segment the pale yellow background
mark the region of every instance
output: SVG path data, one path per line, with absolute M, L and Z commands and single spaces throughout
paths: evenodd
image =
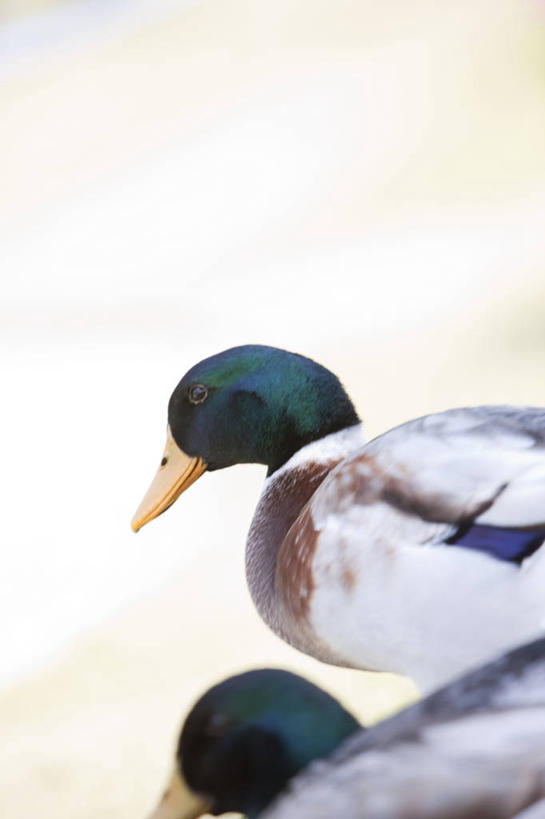
M 213 0 L 189 4 L 141 3 L 94 27 L 73 22 L 54 47 L 41 40 L 0 63 L 0 181 L 2 411 L 3 585 L 0 606 L 2 624 L 0 813 L 13 819 L 36 816 L 60 819 L 126 819 L 145 816 L 164 783 L 181 717 L 203 688 L 232 672 L 268 664 L 298 669 L 340 696 L 368 722 L 415 696 L 409 682 L 325 667 L 282 644 L 260 623 L 245 589 L 242 545 L 263 478 L 263 468 L 249 465 L 206 476 L 164 516 L 135 537 L 128 522 L 161 456 L 168 395 L 185 370 L 199 359 L 236 343 L 272 343 L 313 356 L 340 375 L 373 435 L 412 416 L 450 406 L 490 402 L 545 403 L 545 111 L 543 66 L 545 8 L 539 1 L 475 0 L 464 2 Z M 30 19 L 22 13 L 64 14 L 74 3 L 5 4 L 1 31 Z

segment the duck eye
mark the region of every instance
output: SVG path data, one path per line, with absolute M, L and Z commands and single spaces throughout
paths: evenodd
M 168 457 L 166 456 L 164 456 L 161 461 L 160 466 L 163 467 L 167 464 L 168 460 Z
M 188 393 L 188 397 L 191 404 L 197 405 L 203 402 L 207 398 L 208 392 L 207 388 L 201 384 L 195 384 L 189 388 Z

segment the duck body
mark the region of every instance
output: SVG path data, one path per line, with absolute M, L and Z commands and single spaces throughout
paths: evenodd
M 205 812 L 242 811 L 251 819 L 328 819 L 335 815 L 364 819 L 501 819 L 544 816 L 545 798 L 545 638 L 518 649 L 473 672 L 379 724 L 365 730 L 339 703 L 308 681 L 279 669 L 260 669 L 232 677 L 213 687 L 198 700 L 186 719 L 178 742 L 175 771 L 168 790 L 150 819 L 195 819 Z
M 545 409 L 526 407 L 479 407 L 451 410 L 410 421 L 366 443 L 360 420 L 337 377 L 310 359 L 278 349 L 254 345 L 230 349 L 197 364 L 181 380 L 169 401 L 169 437 L 159 471 L 133 521 L 135 530 L 164 510 L 203 472 L 249 461 L 267 464 L 268 474 L 247 538 L 246 569 L 251 596 L 263 619 L 277 634 L 301 650 L 325 662 L 362 669 L 409 674 L 426 692 L 503 651 L 541 635 L 545 629 Z
M 332 664 L 407 674 L 426 692 L 494 655 L 540 635 L 545 627 L 545 549 L 540 545 L 545 538 L 545 411 L 526 408 L 481 407 L 449 411 L 409 422 L 365 444 L 360 426 L 349 428 L 305 447 L 267 480 L 250 529 L 246 557 L 248 584 L 257 608 L 274 631 L 301 650 Z M 472 548 L 471 531 L 479 547 Z
M 288 787 L 263 814 L 263 819 L 330 819 L 334 804 L 334 815 L 365 819 L 504 819 L 512 817 L 540 819 L 545 815 L 545 639 L 521 647 L 467 675 L 381 723 L 348 739 L 327 759 L 316 761 L 291 781 Z

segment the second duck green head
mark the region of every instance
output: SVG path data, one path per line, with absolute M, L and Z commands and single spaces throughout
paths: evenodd
M 217 815 L 230 811 L 242 812 L 250 819 L 255 819 L 283 789 L 291 778 L 313 760 L 328 755 L 347 737 L 361 726 L 338 702 L 325 692 L 302 678 L 285 671 L 273 669 L 260 669 L 231 677 L 207 691 L 196 703 L 186 719 L 180 735 L 176 756 L 176 770 L 169 787 L 152 819 L 192 819 L 207 811 Z

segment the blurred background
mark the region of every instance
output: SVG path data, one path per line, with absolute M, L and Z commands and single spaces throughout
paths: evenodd
M 4 816 L 103 819 L 144 817 L 164 786 L 181 717 L 204 687 L 231 673 L 261 665 L 282 665 L 304 674 L 336 694 L 366 722 L 378 719 L 416 696 L 409 681 L 325 667 L 282 644 L 261 623 L 246 592 L 243 567 L 245 536 L 264 476 L 263 467 L 247 466 L 208 475 L 179 500 L 174 508 L 135 537 L 128 524 L 162 454 L 168 395 L 187 368 L 206 356 L 240 343 L 269 343 L 309 355 L 339 374 L 373 435 L 416 415 L 452 406 L 491 402 L 545 404 L 545 5 L 537 0 L 465 0 L 452 4 L 421 0 L 193 0 L 0 0 L 0 355 L 2 359 L 2 553 L 0 719 L 4 753 L 0 774 L 0 802 Z

